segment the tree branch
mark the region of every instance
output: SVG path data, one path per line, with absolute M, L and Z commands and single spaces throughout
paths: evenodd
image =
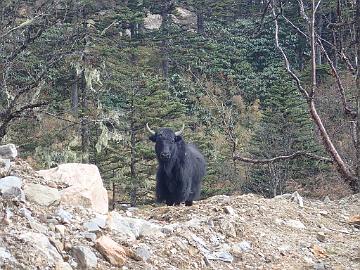
M 320 156 L 312 153 L 308 153 L 303 151 L 298 151 L 294 153 L 289 155 L 287 155 L 277 156 L 277 157 L 266 159 L 255 159 L 243 157 L 236 153 L 233 157 L 234 160 L 238 160 L 246 163 L 259 164 L 266 164 L 276 162 L 280 162 L 286 160 L 291 160 L 304 157 L 310 159 L 316 160 L 327 163 L 333 163 L 333 160 L 330 158 Z
M 279 28 L 277 14 L 276 14 L 274 5 L 273 0 L 272 0 L 271 7 L 275 25 L 275 40 L 276 46 L 281 53 L 285 62 L 286 69 L 287 71 L 295 81 L 297 85 L 298 88 L 307 101 L 309 101 L 310 97 L 309 93 L 306 90 L 302 85 L 300 80 L 296 74 L 293 71 L 290 66 L 290 64 L 286 54 L 283 49 L 280 45 L 279 40 Z

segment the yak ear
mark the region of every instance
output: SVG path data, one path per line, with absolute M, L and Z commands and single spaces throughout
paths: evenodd
M 156 134 L 152 134 L 154 135 L 149 136 L 149 140 L 153 141 L 151 142 L 156 142 L 156 138 L 157 138 Z
M 180 136 L 175 136 L 175 142 L 178 142 L 182 140 L 182 136 L 178 135 Z

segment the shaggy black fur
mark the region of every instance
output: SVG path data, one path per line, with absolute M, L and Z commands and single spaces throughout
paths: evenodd
M 167 205 L 179 205 L 182 201 L 188 206 L 192 205 L 193 201 L 199 198 L 201 190 L 201 181 L 206 172 L 206 163 L 204 157 L 194 145 L 185 143 L 181 136 L 175 136 L 175 133 L 171 129 L 163 128 L 148 138 L 155 143 L 155 149 L 159 165 L 158 164 L 156 191 L 156 197 L 158 202 L 166 202 Z

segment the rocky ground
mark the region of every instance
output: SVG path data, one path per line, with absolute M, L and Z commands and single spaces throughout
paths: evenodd
M 59 270 L 76 269 L 360 269 L 360 195 L 355 195 L 335 201 L 319 201 L 302 198 L 297 194 L 280 196 L 273 199 L 266 199 L 253 195 L 231 196 L 218 196 L 197 202 L 191 207 L 146 206 L 137 208 L 122 207 L 106 214 L 98 214 L 90 208 L 78 205 L 66 205 L 48 194 L 46 207 L 39 199 L 45 191 L 30 191 L 24 187 L 34 183 L 42 186 L 60 190 L 67 187 L 46 181 L 21 160 L 17 159 L 0 182 L 0 269 L 55 269 Z

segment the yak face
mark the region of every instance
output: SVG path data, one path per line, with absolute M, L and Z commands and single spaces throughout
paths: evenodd
M 182 140 L 182 137 L 180 135 L 176 135 L 172 130 L 167 128 L 162 128 L 164 129 L 161 129 L 157 132 L 149 137 L 151 141 L 155 142 L 155 148 L 156 154 L 159 160 L 163 162 L 166 162 L 170 160 L 176 152 L 176 147 L 177 147 L 176 143 Z

